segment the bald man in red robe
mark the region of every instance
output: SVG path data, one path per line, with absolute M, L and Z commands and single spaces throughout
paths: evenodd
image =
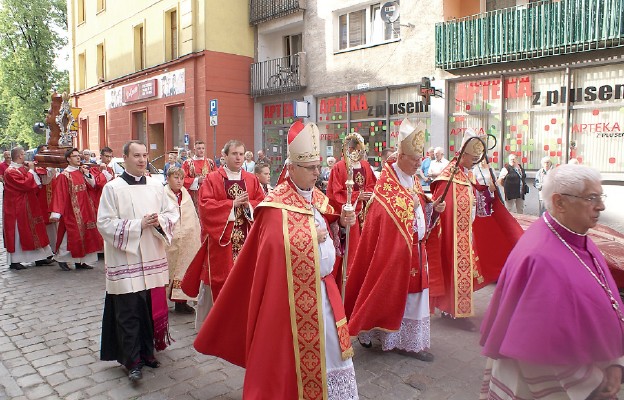
M 11 151 L 11 163 L 4 173 L 4 196 L 3 219 L 4 244 L 9 254 L 10 269 L 21 270 L 27 268 L 20 263 L 36 262 L 38 266 L 47 263 L 45 259 L 52 254 L 50 247 L 45 225 L 46 217 L 42 212 L 37 194 L 40 189 L 40 182 L 34 170 L 24 164 L 25 153 L 23 148 L 17 147 Z

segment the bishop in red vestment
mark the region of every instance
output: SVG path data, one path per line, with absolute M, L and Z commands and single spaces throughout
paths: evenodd
M 476 326 L 465 318 L 474 315 L 473 292 L 497 280 L 507 256 L 523 232 L 522 228 L 506 209 L 493 189 L 477 183 L 471 170 L 475 159 L 480 157 L 485 150 L 482 141 L 469 138 L 477 135 L 468 129 L 461 145 L 467 148 L 460 159 L 454 158 L 431 185 L 434 200 L 441 197 L 455 167 L 457 171 L 452 181 L 451 186 L 444 200 L 447 204 L 446 212 L 440 215 L 440 224 L 433 229 L 427 242 L 429 253 L 429 266 L 431 306 L 440 309 L 444 316 L 453 318 L 460 328 L 471 331 L 476 331 Z
M 351 203 L 355 208 L 356 215 L 358 215 L 358 222 L 351 227 L 349 235 L 349 250 L 348 271 L 351 268 L 353 257 L 357 248 L 361 232 L 362 212 L 364 206 L 370 199 L 376 182 L 376 178 L 373 170 L 368 162 L 362 158 L 353 164 L 353 178 L 354 184 L 351 199 Z M 327 195 L 330 200 L 330 204 L 338 211 L 347 203 L 347 190 L 346 186 L 347 176 L 347 165 L 343 159 L 335 164 L 331 171 L 327 185 Z M 357 148 L 357 141 L 353 140 L 349 145 L 351 150 Z M 363 139 L 360 137 L 362 144 Z
M 225 144 L 223 151 L 226 158 L 226 165 L 209 174 L 202 184 L 199 193 L 199 212 L 202 234 L 202 247 L 188 269 L 181 288 L 191 297 L 199 296 L 197 312 L 197 326 L 201 324 L 212 304 L 216 300 L 245 241 L 253 221 L 253 210 L 264 198 L 263 190 L 256 176 L 241 169 L 245 152 L 243 142 L 232 140 Z
M 420 166 L 425 143 L 425 128 L 424 124 L 414 125 L 407 118 L 400 125 L 398 155 L 387 161 L 375 186 L 373 195 L 366 208 L 362 234 L 347 283 L 345 305 L 349 321 L 350 332 L 358 335 L 358 339 L 364 347 L 370 347 L 373 339 L 379 339 L 384 351 L 398 349 L 415 353 L 415 357 L 424 361 L 433 361 L 433 355 L 426 350 L 430 347 L 430 328 L 427 262 L 424 239 L 432 214 L 444 211 L 445 204 L 439 201 L 434 203 L 425 195 L 418 178 L 413 178 Z
M 40 181 L 35 171 L 24 165 L 24 148 L 16 147 L 11 152 L 12 162 L 4 174 L 4 195 L 3 222 L 4 244 L 9 254 L 10 269 L 20 270 L 26 268 L 20 263 L 41 262 L 52 254 L 45 226 L 46 218 L 42 212 L 37 195 L 40 189 Z
M 94 189 L 95 183 L 88 171 L 88 166 L 80 166 L 80 154 L 76 148 L 68 150 L 65 154 L 69 164 L 59 175 L 56 180 L 51 211 L 51 220 L 59 222 L 58 228 L 55 259 L 63 270 L 69 270 L 67 263 L 71 262 L 75 263 L 77 269 L 92 269 L 91 264 L 97 261 L 97 253 L 103 251 L 103 240 L 97 229 L 96 223 L 97 219 L 96 210 L 90 191 Z
M 296 122 L 288 133 L 289 155 L 289 178 L 277 186 L 256 209 L 254 225 L 217 302 L 202 326 L 193 346 L 201 353 L 215 355 L 246 369 L 243 393 L 243 400 L 278 399 L 328 400 L 358 399 L 357 388 L 351 357 L 353 353 L 339 291 L 332 273 L 336 251 L 329 232 L 329 224 L 338 219 L 326 196 L 313 185 L 320 174 L 319 133 L 315 125 Z M 343 212 L 339 222 L 347 225 L 355 222 L 355 214 Z
M 205 143 L 202 141 L 196 141 L 194 148 L 195 151 L 193 156 L 184 161 L 182 167 L 185 173 L 184 187 L 188 190 L 197 211 L 199 206 L 198 198 L 199 196 L 199 190 L 204 180 L 208 175 L 211 172 L 215 171 L 216 169 L 214 161 L 205 157 Z
M 105 147 L 100 150 L 100 164 L 96 166 L 92 166 L 90 169 L 90 173 L 95 181 L 95 186 L 93 191 L 91 191 L 97 215 L 100 199 L 104 185 L 116 177 L 113 169 L 109 165 L 113 157 L 113 153 L 112 149 L 108 147 Z

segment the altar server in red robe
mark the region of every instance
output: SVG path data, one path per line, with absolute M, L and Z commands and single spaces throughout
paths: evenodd
M 225 165 L 208 175 L 199 191 L 199 214 L 201 225 L 203 244 L 187 271 L 188 278 L 181 288 L 191 297 L 199 296 L 196 316 L 197 326 L 201 324 L 220 292 L 244 243 L 253 222 L 253 210 L 264 198 L 264 193 L 257 177 L 253 174 L 242 170 L 245 148 L 242 142 L 230 139 L 224 146 Z M 184 285 L 190 285 L 191 289 L 185 289 Z
M 184 186 L 188 190 L 197 211 L 199 206 L 198 198 L 199 194 L 199 190 L 204 180 L 208 175 L 211 172 L 215 171 L 216 169 L 214 161 L 205 157 L 205 143 L 202 141 L 196 141 L 194 147 L 194 155 L 183 162 L 182 167 L 185 173 Z
M 424 147 L 426 127 L 422 124 L 414 125 L 406 118 L 400 125 L 398 153 L 395 159 L 390 158 L 385 164 L 375 186 L 372 198 L 366 209 L 362 234 L 347 283 L 345 304 L 349 321 L 350 332 L 357 335 L 362 346 L 371 347 L 373 338 L 379 340 L 384 351 L 395 349 L 411 352 L 419 360 L 430 362 L 435 358 L 428 350 L 430 346 L 429 292 L 428 288 L 427 261 L 424 239 L 434 212 L 438 213 L 444 210 L 445 204 L 439 200 L 434 203 L 426 196 L 415 174 L 420 167 Z
M 67 263 L 71 262 L 75 264 L 76 269 L 93 269 L 91 265 L 97 261 L 97 253 L 103 250 L 103 241 L 96 225 L 97 218 L 96 211 L 91 193 L 96 185 L 87 165 L 81 165 L 81 156 L 78 149 L 74 148 L 64 152 L 69 165 L 59 175 L 56 179 L 52 204 L 50 220 L 59 223 L 58 227 L 55 259 L 63 270 L 70 270 Z
M 46 257 L 51 256 L 52 252 L 50 247 L 45 225 L 46 220 L 41 210 L 37 195 L 41 183 L 31 164 L 25 166 L 25 150 L 21 147 L 17 147 L 11 150 L 11 162 L 4 174 L 4 194 L 3 223 L 4 243 L 8 253 L 10 269 L 21 270 L 27 268 L 20 263 L 35 262 L 39 265 L 47 264 Z
M 282 399 L 327 400 L 358 399 L 356 380 L 351 358 L 353 354 L 343 306 L 332 270 L 335 263 L 336 252 L 329 225 L 338 222 L 346 226 L 355 223 L 354 212 L 335 214 L 327 197 L 314 185 L 320 174 L 319 131 L 315 124 L 296 122 L 290 129 L 288 135 L 289 158 L 288 167 L 289 177 L 275 188 L 256 209 L 254 226 L 218 299 L 196 338 L 194 346 L 200 352 L 217 356 L 247 369 L 243 389 L 243 400 Z
M 46 167 L 48 168 L 40 167 L 36 167 L 35 170 L 41 182 L 40 188 L 37 194 L 39 201 L 42 214 L 46 223 L 46 229 L 49 241 L 52 247 L 56 242 L 57 226 L 56 222 L 50 221 L 50 209 L 52 204 L 53 192 L 53 186 L 58 172 L 56 168 Z
M 348 271 L 351 267 L 353 258 L 358 245 L 361 231 L 362 216 L 361 213 L 365 205 L 371 197 L 377 179 L 371 166 L 363 157 L 364 153 L 361 153 L 361 158 L 357 161 L 353 163 L 353 178 L 354 184 L 351 199 L 351 203 L 355 208 L 356 215 L 358 215 L 358 222 L 350 228 Z M 347 189 L 346 185 L 347 177 L 347 167 L 344 159 L 335 164 L 331 171 L 327 185 L 327 196 L 330 200 L 330 204 L 336 209 L 340 209 L 347 203 Z M 354 139 L 347 143 L 350 152 L 357 148 L 357 140 Z M 364 142 L 363 138 L 360 136 L 360 143 Z
M 96 210 L 96 215 L 98 209 L 101 195 L 104 185 L 116 177 L 113 170 L 109 165 L 113 157 L 113 150 L 109 147 L 103 147 L 100 151 L 100 161 L 99 165 L 91 166 L 90 169 L 90 173 L 93 177 L 95 184 L 94 190 L 92 191 L 94 203 Z
M 435 226 L 426 242 L 429 255 L 430 298 L 432 306 L 442 311 L 442 316 L 451 319 L 458 328 L 474 332 L 478 329 L 468 317 L 474 315 L 473 292 L 497 280 L 506 258 L 523 232 L 519 224 L 503 205 L 492 184 L 488 187 L 477 182 L 472 172 L 472 167 L 486 150 L 483 141 L 469 138 L 477 136 L 473 130 L 468 129 L 462 141 L 462 146 L 465 150 L 461 158 L 455 157 L 436 179 L 431 183 L 432 199 L 439 199 L 443 194 L 447 183 L 450 179 L 454 168 L 458 169 L 452 180 L 451 186 L 444 199 L 447 205 L 446 210 L 440 217 L 440 224 Z

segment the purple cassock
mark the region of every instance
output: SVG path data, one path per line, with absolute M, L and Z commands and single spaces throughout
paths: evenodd
M 482 354 L 493 359 L 509 358 L 525 362 L 546 365 L 582 365 L 615 360 L 624 355 L 624 324 L 621 320 L 623 307 L 618 290 L 604 258 L 596 246 L 588 236 L 574 233 L 562 226 L 547 212 L 530 226 L 510 254 L 503 269 L 491 302 L 481 327 Z M 546 221 L 570 246 L 591 270 L 595 278 L 587 269 L 552 231 Z M 604 283 L 605 279 L 614 300 L 598 282 L 596 278 Z M 613 301 L 619 306 L 619 311 L 612 305 Z

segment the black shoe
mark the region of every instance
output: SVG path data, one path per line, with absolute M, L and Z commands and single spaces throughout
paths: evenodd
M 188 303 L 182 303 L 176 302 L 175 304 L 175 308 L 174 308 L 176 312 L 186 314 L 193 314 L 195 313 L 195 309 L 187 304 Z
M 49 259 L 45 258 L 47 259 L 37 260 L 35 263 L 36 266 L 39 266 L 50 265 L 54 263 L 54 260 Z
M 70 271 L 71 269 L 66 262 L 58 262 L 59 267 L 64 271 Z
M 361 341 L 360 340 L 359 338 L 357 339 L 360 345 L 365 348 L 371 348 L 372 346 L 372 342 L 365 343 Z
M 93 269 L 93 267 L 87 264 L 83 263 L 77 263 L 76 265 L 76 269 L 80 269 L 89 270 Z
M 423 350 L 416 353 L 415 352 L 414 357 L 419 360 L 426 362 L 433 362 L 434 360 L 434 355 L 429 352 Z
M 142 373 L 138 365 L 128 371 L 128 377 L 131 382 L 136 382 L 142 379 Z
M 158 368 L 162 365 L 161 364 L 156 358 L 152 358 L 148 360 L 145 360 L 147 359 L 142 360 L 143 365 L 144 365 L 151 368 Z
M 11 263 L 9 268 L 15 270 L 23 270 L 27 268 L 28 267 L 24 266 L 20 263 Z

